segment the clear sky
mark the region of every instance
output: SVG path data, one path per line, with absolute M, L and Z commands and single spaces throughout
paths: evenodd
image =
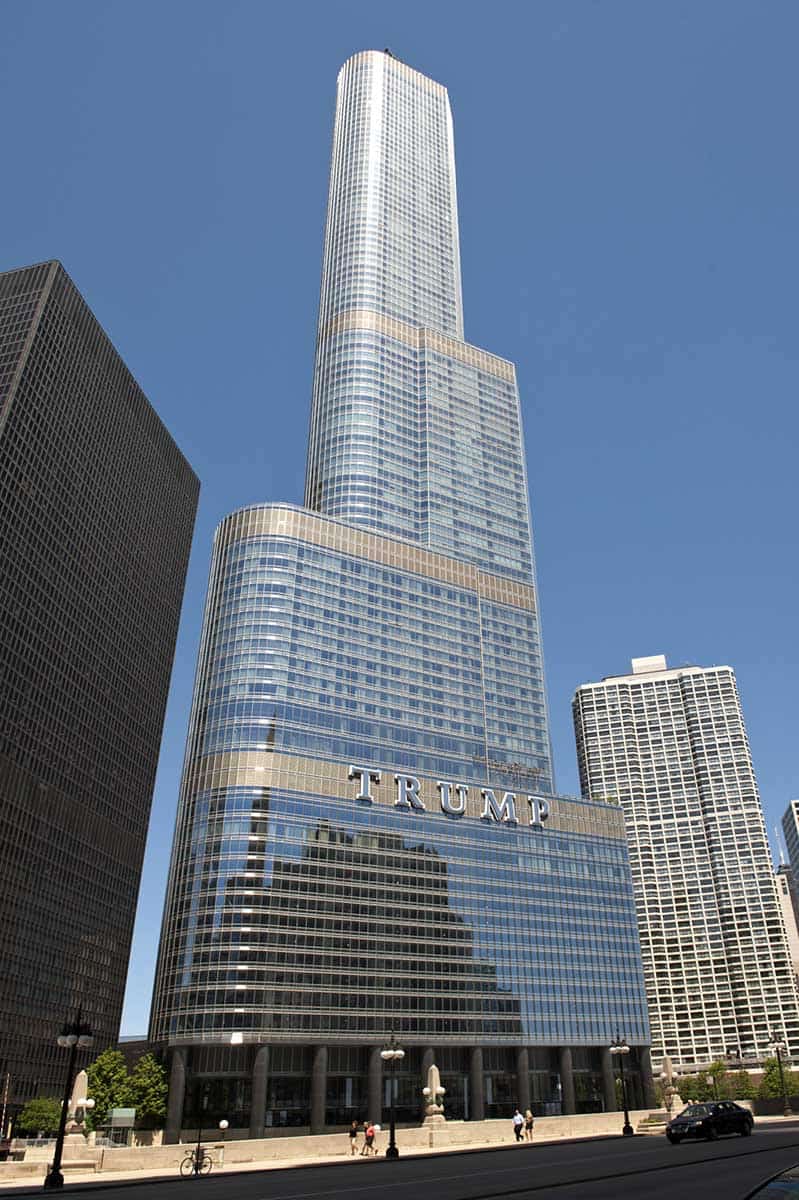
M 2 117 L 0 269 L 60 257 L 203 482 L 143 879 L 123 1033 L 145 1031 L 213 529 L 223 514 L 243 504 L 274 500 L 301 502 L 335 81 L 340 64 L 357 49 L 384 47 L 449 87 L 455 122 L 466 337 L 517 363 L 523 400 L 558 787 L 578 791 L 570 702 L 576 684 L 627 670 L 630 657 L 665 652 L 671 664 L 731 664 L 737 674 L 769 828 L 799 789 L 797 755 L 796 520 L 799 363 L 796 296 L 799 271 L 796 47 L 799 43 L 799 7 L 794 0 L 602 0 L 484 1 L 295 0 L 290 5 L 251 0 L 5 0 L 0 10 L 0 110 Z

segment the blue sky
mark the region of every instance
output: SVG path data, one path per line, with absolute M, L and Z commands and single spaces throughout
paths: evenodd
M 359 48 L 384 47 L 449 86 L 454 111 L 467 339 L 517 362 L 523 399 L 558 787 L 578 791 L 569 701 L 576 684 L 626 670 L 630 657 L 665 652 L 671 663 L 730 664 L 737 673 L 769 828 L 799 789 L 797 758 L 796 524 L 798 197 L 796 134 L 798 5 L 719 0 L 427 3 L 155 0 L 5 0 L 0 48 L 0 110 L 3 114 L 3 186 L 0 192 L 0 270 L 56 256 L 64 263 L 202 480 L 203 488 L 165 731 L 122 1032 L 145 1030 L 213 528 L 225 512 L 252 501 L 301 501 L 335 77 L 342 61 Z

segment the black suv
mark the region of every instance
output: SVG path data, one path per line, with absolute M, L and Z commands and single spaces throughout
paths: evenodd
M 691 1137 L 712 1140 L 723 1134 L 738 1134 L 748 1137 L 752 1132 L 754 1121 L 752 1114 L 746 1109 L 730 1101 L 691 1104 L 666 1126 L 666 1136 L 672 1144 L 678 1143 L 684 1138 Z

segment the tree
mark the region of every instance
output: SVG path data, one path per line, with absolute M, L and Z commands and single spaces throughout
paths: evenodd
M 742 1099 L 750 1099 L 754 1097 L 755 1093 L 755 1088 L 751 1077 L 747 1071 L 743 1070 L 730 1074 L 727 1078 L 729 1094 L 731 1098 L 735 1100 Z
M 105 1125 L 109 1109 L 116 1107 L 127 1107 L 132 1105 L 131 1094 L 131 1083 L 124 1057 L 119 1051 L 107 1049 L 87 1068 L 89 1097 L 95 1100 L 94 1108 L 87 1116 L 87 1123 L 95 1130 Z
M 711 1062 L 708 1068 L 708 1075 L 712 1075 L 715 1080 L 715 1096 L 721 1100 L 727 1099 L 729 1095 L 727 1084 L 727 1063 L 720 1060 L 720 1058 L 716 1058 L 716 1062 Z M 710 1092 L 714 1093 L 714 1087 L 710 1084 Z
M 166 1069 L 153 1055 L 148 1053 L 138 1060 L 130 1078 L 130 1103 L 136 1107 L 136 1124 L 148 1128 L 160 1128 L 165 1120 L 167 1108 L 168 1082 Z
M 47 1135 L 56 1133 L 59 1125 L 61 1112 L 61 1104 L 57 1099 L 50 1097 L 39 1097 L 28 1102 L 23 1109 L 16 1121 L 16 1128 L 22 1133 L 33 1135 L 42 1132 Z
M 711 1063 L 707 1071 L 707 1075 L 713 1077 L 716 1085 L 710 1084 L 710 1098 L 724 1099 L 728 1097 L 728 1092 L 726 1076 L 727 1076 L 727 1064 L 720 1060 L 717 1060 Z
M 691 1100 L 697 1102 L 703 1102 L 714 1098 L 712 1086 L 705 1071 L 701 1071 L 694 1075 L 682 1076 L 679 1081 L 679 1089 L 681 1097 L 685 1100 Z
M 782 1097 L 783 1091 L 779 1066 L 776 1057 L 765 1059 L 763 1074 L 758 1088 L 757 1095 L 762 1098 Z M 799 1094 L 799 1080 L 796 1075 L 783 1065 L 785 1092 L 789 1097 Z

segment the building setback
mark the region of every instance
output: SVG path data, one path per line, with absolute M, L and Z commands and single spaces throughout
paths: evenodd
M 9 1076 L 11 1109 L 38 1093 L 61 1092 L 66 1061 L 55 1040 L 63 1024 L 80 1006 L 101 1047 L 117 1040 L 145 838 L 199 487 L 196 477 L 59 262 L 49 262 L 0 274 L 0 871 L 4 915 L 0 927 L 0 1069 Z
M 632 1043 L 631 1080 L 639 1100 L 649 1088 L 648 1029 L 622 813 L 616 806 L 554 795 L 519 399 L 513 365 L 464 341 L 452 130 L 447 90 L 386 53 L 364 52 L 347 61 L 339 75 L 304 508 L 265 504 L 228 515 L 216 532 L 165 911 L 150 1037 L 171 1047 L 169 1139 L 204 1109 L 259 1137 L 270 1126 L 329 1127 L 380 1115 L 386 1096 L 379 1051 L 393 1031 L 407 1052 L 398 1074 L 399 1117 L 418 1119 L 426 1065 L 439 1065 L 450 1116 L 506 1116 L 516 1103 L 543 1113 L 616 1107 L 608 1043 L 618 1029 Z
M 753 1059 L 766 1055 L 772 1031 L 784 1037 L 792 1053 L 799 1051 L 799 1002 L 774 880 L 762 811 L 734 674 L 728 666 L 667 668 L 665 657 L 633 659 L 633 673 L 578 687 L 573 706 L 583 796 L 618 803 L 624 810 L 637 908 L 654 1055 L 669 1055 L 676 1066 L 701 1065 L 723 1057 Z

